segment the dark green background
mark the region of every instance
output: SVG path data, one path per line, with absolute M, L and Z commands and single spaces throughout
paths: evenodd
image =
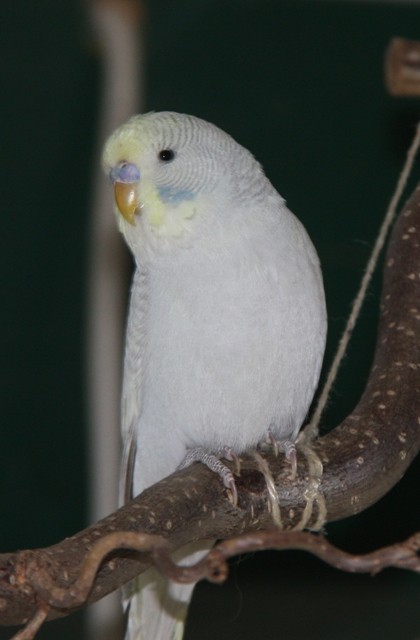
M 412 4 L 260 0 L 149 0 L 147 27 L 147 109 L 189 112 L 215 122 L 253 151 L 280 192 L 303 221 L 317 246 L 323 265 L 329 313 L 328 362 L 343 325 L 419 115 L 419 101 L 390 98 L 385 91 L 382 72 L 385 47 L 394 34 L 420 40 L 420 8 Z M 0 462 L 1 550 L 50 545 L 86 525 L 86 431 L 84 355 L 87 248 L 91 174 L 96 163 L 95 130 L 101 80 L 101 61 L 83 2 L 5 0 L 0 4 L 1 56 L 0 147 L 2 400 Z M 302 554 L 265 553 L 233 564 L 229 585 L 220 588 L 203 584 L 198 587 L 185 640 L 278 639 L 413 639 L 420 636 L 419 585 L 417 576 L 391 570 L 375 578 L 343 575 Z M 398 540 L 419 529 L 419 462 L 384 500 L 360 516 L 328 527 L 330 539 L 348 550 L 366 550 Z M 380 273 L 371 289 L 348 356 L 335 388 L 323 428 L 331 427 L 352 409 L 363 388 L 374 346 Z M 46 626 L 38 635 L 39 639 L 83 638 L 81 614 Z M 10 637 L 10 631 L 0 630 L 0 639 Z M 420 177 L 417 162 L 412 185 Z

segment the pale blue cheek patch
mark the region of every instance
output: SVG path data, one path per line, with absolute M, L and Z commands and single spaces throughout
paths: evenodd
M 158 186 L 158 194 L 162 201 L 175 205 L 177 205 L 184 201 L 192 201 L 195 197 L 195 193 L 187 189 L 181 189 L 177 188 L 167 185 L 163 186 Z

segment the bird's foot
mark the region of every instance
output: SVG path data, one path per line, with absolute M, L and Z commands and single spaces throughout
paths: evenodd
M 271 430 L 269 428 L 268 433 L 266 439 L 266 443 L 271 446 L 276 457 L 278 456 L 279 448 L 279 442 L 275 437 Z
M 278 440 L 269 428 L 266 439 L 266 443 L 271 446 L 276 457 L 278 456 L 279 448 L 283 450 L 286 458 L 291 466 L 291 475 L 292 479 L 295 479 L 297 472 L 297 459 L 296 448 L 295 443 L 289 440 L 281 441 Z
M 297 456 L 295 443 L 291 441 L 287 440 L 283 442 L 282 441 L 281 445 L 284 451 L 286 459 L 287 459 L 291 466 L 291 476 L 293 480 L 296 478 L 297 470 Z
M 182 469 L 188 466 L 194 462 L 201 462 L 206 465 L 209 469 L 218 474 L 222 480 L 224 485 L 230 493 L 229 497 L 233 505 L 237 507 L 237 491 L 233 473 L 218 457 L 202 447 L 195 447 L 187 450 L 187 453 L 184 459 L 178 467 L 178 469 Z M 220 450 L 220 454 L 227 459 L 234 461 L 238 465 L 239 461 L 235 453 L 229 447 L 225 447 Z
M 235 469 L 234 471 L 235 475 L 239 476 L 241 471 L 241 466 L 240 459 L 232 448 L 228 446 L 223 446 L 225 447 L 220 448 L 218 452 L 219 456 L 226 459 L 235 464 Z

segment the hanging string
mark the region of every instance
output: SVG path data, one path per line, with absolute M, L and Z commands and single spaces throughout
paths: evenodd
M 368 262 L 356 297 L 353 302 L 346 326 L 339 342 L 338 347 L 310 423 L 304 428 L 303 435 L 305 441 L 309 441 L 317 437 L 320 419 L 328 401 L 332 387 L 335 381 L 339 369 L 346 352 L 348 344 L 359 316 L 364 299 L 387 235 L 395 216 L 398 204 L 412 169 L 414 161 L 420 145 L 420 122 L 419 122 L 407 155 L 406 160 L 398 179 L 397 184 L 391 199 Z

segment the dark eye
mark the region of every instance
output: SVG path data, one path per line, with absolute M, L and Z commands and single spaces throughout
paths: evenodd
M 173 150 L 169 149 L 164 149 L 159 152 L 159 159 L 164 162 L 168 162 L 172 161 L 175 157 L 175 153 Z

